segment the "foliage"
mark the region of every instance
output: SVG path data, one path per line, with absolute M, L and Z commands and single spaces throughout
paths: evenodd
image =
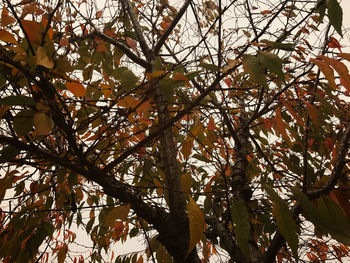
M 216 0 L 154 1 L 128 0 L 83 1 L 68 0 L 16 1 L 4 0 L 1 4 L 0 55 L 0 203 L 0 259 L 4 262 L 45 262 L 49 261 L 98 262 L 213 262 L 220 258 L 230 262 L 288 262 L 299 259 L 317 262 L 349 257 L 350 233 L 350 190 L 348 155 L 350 139 L 349 108 L 350 76 L 347 66 L 350 54 L 343 52 L 339 40 L 342 35 L 342 10 L 337 0 L 299 1 L 231 1 Z M 115 245 L 143 236 L 148 248 L 126 255 L 118 255 Z M 85 231 L 92 241 L 81 244 L 90 250 L 76 255 L 77 232 Z

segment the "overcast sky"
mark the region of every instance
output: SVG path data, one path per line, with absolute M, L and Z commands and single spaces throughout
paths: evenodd
M 342 5 L 343 13 L 343 24 L 345 28 L 350 28 L 350 1 L 348 0 L 343 0 L 341 4 Z M 344 36 L 343 44 L 347 45 L 348 47 L 350 44 L 350 32 L 347 32 Z

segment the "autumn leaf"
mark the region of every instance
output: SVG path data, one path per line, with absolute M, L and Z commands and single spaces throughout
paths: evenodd
M 50 133 L 54 126 L 54 122 L 53 121 L 49 116 L 44 113 L 36 113 L 35 115 L 34 113 L 33 119 L 36 130 L 39 136 L 40 135 L 47 135 Z
M 58 263 L 64 263 L 65 261 L 68 250 L 68 246 L 65 244 L 60 248 L 59 248 L 57 256 Z
M 137 41 L 135 41 L 135 40 L 128 37 L 126 37 L 126 41 L 130 48 L 134 50 L 135 51 L 137 51 Z
M 330 87 L 334 90 L 338 89 L 337 88 L 337 86 L 335 82 L 334 72 L 332 68 L 329 65 L 329 64 L 323 61 L 311 58 L 310 61 L 311 62 L 315 63 L 319 68 L 326 78 Z
M 77 97 L 85 97 L 86 93 L 86 90 L 82 84 L 78 82 L 74 82 L 66 81 L 66 88 L 71 92 Z
M 42 33 L 43 27 L 41 23 L 35 21 L 25 20 L 21 20 L 22 25 L 28 39 L 31 43 L 40 45 L 41 43 L 42 37 Z
M 5 27 L 16 22 L 16 19 L 8 14 L 8 10 L 5 8 L 2 9 L 1 20 L 1 26 L 4 27 Z
M 17 42 L 15 38 L 12 34 L 7 31 L 3 29 L 0 29 L 0 40 L 6 42 L 12 43 L 13 44 L 17 44 Z
M 106 99 L 109 98 L 113 91 L 111 86 L 107 84 L 102 83 L 101 85 L 100 83 L 100 87 Z
M 321 55 L 317 58 L 321 59 L 326 62 L 336 70 L 340 77 L 343 81 L 345 87 L 349 92 L 350 90 L 350 77 L 349 72 L 345 64 L 340 61 L 335 59 L 329 58 L 323 55 Z
M 335 37 L 330 37 L 329 41 L 327 45 L 328 47 L 332 48 L 336 48 L 340 51 L 338 52 L 342 52 L 341 50 L 341 46 L 337 39 L 333 38 Z
M 193 250 L 197 243 L 200 239 L 204 231 L 205 227 L 205 220 L 202 212 L 194 200 L 190 197 L 189 196 L 189 201 L 187 205 L 187 208 L 189 220 L 189 224 L 190 236 L 189 246 L 188 250 L 187 255 Z
M 54 67 L 54 63 L 52 59 L 48 57 L 46 51 L 44 47 L 41 46 L 37 48 L 36 55 L 36 64 L 39 65 L 43 66 L 49 69 L 52 69 Z
M 115 220 L 118 219 L 123 220 L 121 221 L 126 221 L 130 210 L 130 206 L 128 205 L 121 205 L 123 206 L 118 206 L 113 208 L 106 214 L 105 218 L 104 225 L 109 226 L 115 225 L 114 224 Z

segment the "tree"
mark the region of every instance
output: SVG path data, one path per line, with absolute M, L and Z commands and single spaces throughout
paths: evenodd
M 338 40 L 342 34 L 342 10 L 337 0 L 301 1 L 201 1 L 169 1 L 105 0 L 103 4 L 96 1 L 5 1 L 1 2 L 0 57 L 0 131 L 0 156 L 1 168 L 0 191 L 0 257 L 3 262 L 44 262 L 49 260 L 83 262 L 86 255 L 74 257 L 69 249 L 75 241 L 74 225 L 82 228 L 91 238 L 89 261 L 144 262 L 206 262 L 211 258 L 225 257 L 228 262 L 265 262 L 303 260 L 315 262 L 349 257 L 350 233 L 350 191 L 348 155 L 350 138 L 349 109 L 350 76 L 346 64 L 350 59 L 350 54 L 344 53 Z M 147 245 L 147 251 L 106 258 L 103 253 L 112 251 L 114 244 L 142 235 Z

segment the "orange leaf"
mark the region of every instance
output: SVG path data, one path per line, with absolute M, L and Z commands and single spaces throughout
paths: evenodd
M 100 84 L 100 86 L 104 95 L 106 99 L 109 98 L 109 97 L 112 93 L 112 88 L 107 84 Z
M 187 77 L 182 73 L 178 72 L 176 72 L 173 77 L 173 80 L 180 80 L 187 81 Z
M 348 91 L 350 91 L 350 76 L 347 68 L 345 64 L 337 60 L 329 58 L 323 55 L 320 55 L 318 58 L 322 59 L 335 69 L 339 75 L 343 80 L 343 84 Z
M 81 83 L 77 82 L 72 82 L 66 81 L 66 88 L 71 92 L 77 97 L 85 97 L 86 93 L 86 89 L 85 88 Z
M 106 53 L 107 51 L 107 47 L 106 49 L 105 45 L 102 44 L 98 44 L 96 51 L 99 52 Z
M 209 121 L 208 126 L 207 125 L 208 130 L 216 130 L 217 128 L 214 121 L 213 117 L 210 117 Z
M 42 24 L 35 21 L 23 20 L 21 20 L 22 25 L 27 36 L 29 41 L 32 43 L 40 45 L 42 38 Z
M 96 17 L 97 19 L 101 17 L 103 13 L 103 11 L 101 10 L 96 13 Z
M 17 42 L 14 36 L 10 33 L 5 30 L 1 29 L 0 30 L 0 40 L 5 42 L 14 43 L 12 44 L 17 44 Z
M 272 11 L 268 10 L 264 10 L 260 13 L 264 16 L 266 16 L 268 14 L 274 13 Z
M 134 40 L 128 37 L 126 37 L 126 41 L 130 48 L 134 50 L 135 51 L 137 51 L 137 42 Z
M 16 19 L 13 17 L 8 15 L 8 12 L 6 8 L 4 8 L 2 9 L 1 20 L 1 25 L 2 27 L 6 27 L 8 25 L 16 22 Z
M 345 59 L 350 62 L 350 53 L 339 53 L 338 56 L 339 57 L 343 58 L 344 59 Z
M 127 108 L 133 108 L 137 106 L 139 104 L 140 100 L 136 99 L 131 96 L 127 96 L 125 97 L 116 104 L 119 106 L 121 106 Z
M 137 263 L 143 263 L 144 262 L 143 259 L 142 255 L 141 255 L 138 260 Z
M 337 48 L 341 53 L 341 46 L 337 39 L 333 38 L 335 37 L 330 37 L 330 39 L 327 45 L 329 46 L 327 47 L 333 48 Z
M 314 59 L 310 59 L 310 62 L 312 62 L 316 64 L 322 72 L 328 81 L 330 87 L 335 90 L 337 89 L 337 86 L 335 82 L 334 72 L 332 68 L 329 65 L 329 64 L 323 61 Z

